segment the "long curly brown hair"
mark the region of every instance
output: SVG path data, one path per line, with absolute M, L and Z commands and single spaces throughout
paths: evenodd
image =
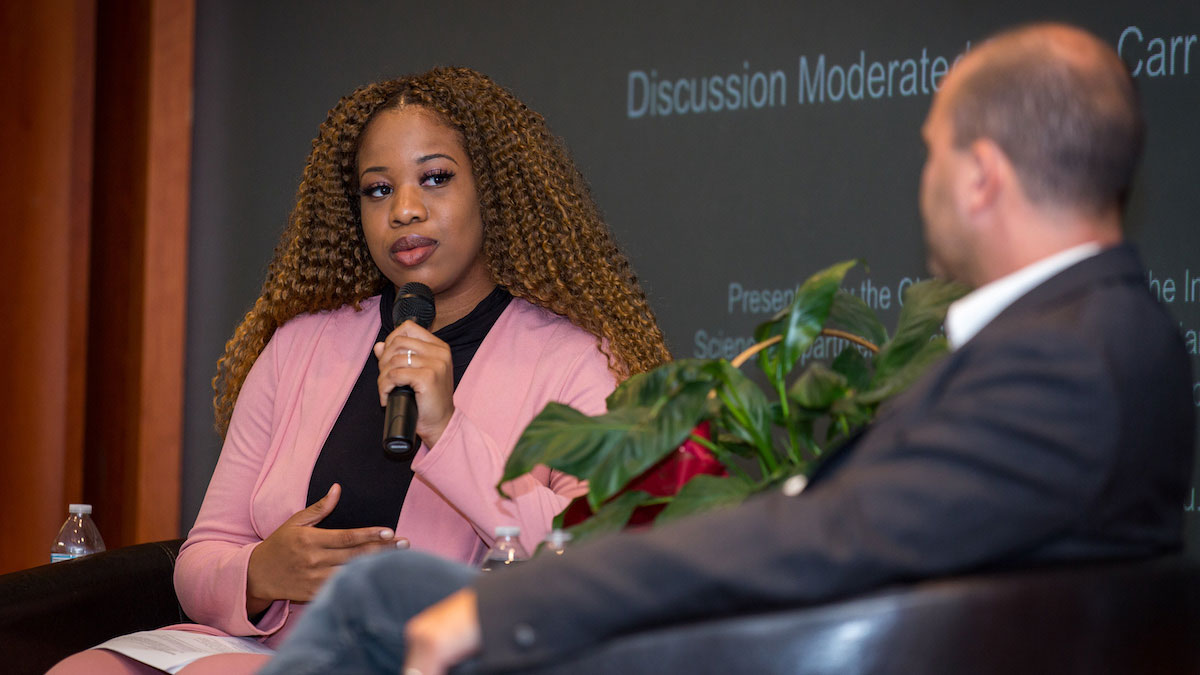
M 484 227 L 484 255 L 493 280 L 514 295 L 565 317 L 596 337 L 618 379 L 649 370 L 671 358 L 646 297 L 626 257 L 620 252 L 583 179 L 562 142 L 549 132 L 543 117 L 482 74 L 466 68 L 438 68 L 428 72 L 364 86 L 333 106 L 314 141 L 298 191 L 296 204 L 270 264 L 261 294 L 227 343 L 213 380 L 216 427 L 223 436 L 247 373 L 277 328 L 298 315 L 353 305 L 377 293 L 389 282 L 372 260 L 361 228 L 356 160 L 361 132 L 378 111 L 414 105 L 430 109 L 460 133 L 476 182 Z

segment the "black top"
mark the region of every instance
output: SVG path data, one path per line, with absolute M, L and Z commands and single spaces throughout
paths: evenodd
M 379 365 L 373 353 L 368 351 L 363 368 L 324 444 L 311 475 L 306 504 L 310 505 L 324 496 L 335 481 L 342 486 L 342 493 L 336 509 L 317 526 L 327 528 L 394 527 L 413 475 L 411 468 L 412 455 L 402 460 L 396 460 L 383 450 L 382 442 L 385 408 L 379 405 L 377 384 Z M 498 286 L 466 316 L 433 334 L 450 346 L 453 366 L 453 384 L 456 389 L 479 346 L 513 297 L 503 288 Z M 380 308 L 381 327 L 376 341 L 384 341 L 394 328 L 391 314 L 396 289 L 389 284 L 381 295 Z

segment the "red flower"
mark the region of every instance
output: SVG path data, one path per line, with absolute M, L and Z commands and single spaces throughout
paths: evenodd
M 724 466 L 709 449 L 689 437 L 682 445 L 627 485 L 618 495 L 633 490 L 641 490 L 657 497 L 675 495 L 692 477 L 703 474 L 718 476 L 728 475 Z M 564 513 L 564 527 L 572 527 L 593 515 L 585 496 L 573 500 Z M 649 525 L 665 507 L 665 503 L 648 506 L 638 507 L 631 516 L 627 526 Z M 709 422 L 705 421 L 696 426 L 691 434 L 706 439 L 711 439 Z

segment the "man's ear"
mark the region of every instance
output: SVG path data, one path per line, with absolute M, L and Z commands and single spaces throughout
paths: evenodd
M 999 200 L 1015 176 L 1007 156 L 995 142 L 986 138 L 980 138 L 972 142 L 966 150 L 965 165 L 960 189 L 963 191 L 961 203 L 969 216 L 979 216 L 996 207 Z

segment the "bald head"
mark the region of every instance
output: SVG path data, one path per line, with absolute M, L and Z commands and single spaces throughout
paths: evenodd
M 1056 24 L 1042 24 L 1020 28 L 997 35 L 969 54 L 949 76 L 941 93 L 953 126 L 955 146 L 962 148 L 981 138 L 993 140 L 1011 161 L 1027 197 L 1035 203 L 1076 209 L 1088 213 L 1102 213 L 1123 207 L 1143 145 L 1144 127 L 1135 89 L 1124 63 L 1110 47 L 1086 31 Z

